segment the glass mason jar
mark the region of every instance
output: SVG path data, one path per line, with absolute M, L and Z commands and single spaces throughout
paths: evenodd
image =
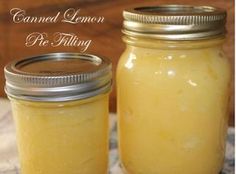
M 127 174 L 218 174 L 223 166 L 229 109 L 230 86 L 231 76 L 230 65 L 222 49 L 225 35 L 225 26 L 226 12 L 220 9 L 204 6 L 163 5 L 155 7 L 141 7 L 124 11 L 124 40 L 127 46 L 119 61 L 117 72 L 117 80 L 119 147 L 120 158 L 123 169 Z
M 111 84 L 111 64 L 109 60 L 92 55 L 73 53 L 52 53 L 9 63 L 5 68 L 6 84 L 6 92 L 11 101 L 13 114 L 16 128 L 19 155 L 22 174 L 70 174 L 74 173 L 83 174 L 104 174 L 108 172 L 108 101 Z

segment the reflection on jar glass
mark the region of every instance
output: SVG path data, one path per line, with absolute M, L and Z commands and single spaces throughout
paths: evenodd
M 119 62 L 117 72 L 117 87 L 119 126 L 119 150 L 121 163 L 124 171 L 128 174 L 138 173 L 143 174 L 211 174 L 218 174 L 222 168 L 224 159 L 225 147 L 225 140 L 229 110 L 230 83 L 231 79 L 230 65 L 222 49 L 225 33 L 225 26 L 226 11 L 211 7 L 198 7 L 175 5 L 154 7 L 142 7 L 124 11 L 124 40 L 127 46 Z
M 93 173 L 102 174 L 107 173 L 108 169 L 108 101 L 111 84 L 111 64 L 109 60 L 92 55 L 73 53 L 55 53 L 34 57 L 11 63 L 5 67 L 6 83 L 6 91 L 11 101 L 13 114 L 16 127 L 17 139 L 20 162 L 21 174 L 69 174 L 74 173 L 89 174 Z

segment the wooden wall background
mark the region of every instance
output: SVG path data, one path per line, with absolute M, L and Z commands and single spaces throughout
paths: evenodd
M 119 58 L 125 46 L 121 39 L 122 13 L 123 9 L 135 6 L 167 4 L 182 4 L 205 5 L 210 5 L 227 9 L 228 15 L 227 24 L 228 34 L 225 46 L 224 48 L 233 65 L 234 59 L 234 0 L 207 0 L 209 1 L 201 0 L 33 0 L 0 0 L 0 96 L 5 96 L 4 89 L 3 91 L 5 81 L 3 73 L 3 68 L 5 64 L 12 60 L 35 55 L 52 52 L 61 52 L 68 51 L 79 52 L 78 48 L 58 47 L 55 48 L 51 47 L 25 47 L 24 43 L 27 35 L 33 32 L 46 32 L 50 35 L 56 31 L 65 32 L 72 32 L 78 34 L 81 38 L 92 39 L 93 41 L 91 46 L 86 52 L 105 56 L 112 59 L 113 67 L 114 71 Z M 105 23 L 101 24 L 82 24 L 73 25 L 60 23 L 52 24 L 14 24 L 8 10 L 15 7 L 16 7 L 26 10 L 27 14 L 34 16 L 47 16 L 55 14 L 58 11 L 64 11 L 69 8 L 81 8 L 81 15 L 100 16 L 105 16 Z M 116 111 L 116 92 L 114 87 L 110 98 L 111 102 L 110 107 L 111 111 Z M 232 103 L 231 125 L 233 122 L 234 108 Z

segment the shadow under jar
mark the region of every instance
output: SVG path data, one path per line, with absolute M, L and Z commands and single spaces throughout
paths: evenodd
M 142 7 L 123 11 L 124 21 L 123 39 L 127 46 L 119 61 L 117 72 L 117 79 L 119 150 L 121 163 L 125 173 L 130 174 L 218 174 L 223 166 L 229 109 L 230 88 L 231 76 L 230 65 L 222 49 L 225 35 L 225 26 L 226 14 L 224 10 L 212 7 L 202 6 L 165 5 L 154 7 Z
M 108 103 L 109 93 L 111 86 L 111 65 L 110 60 L 87 54 L 69 53 L 53 53 L 12 62 L 5 67 L 6 85 L 6 92 L 11 102 L 16 129 L 21 172 L 23 174 L 104 174 L 108 172 Z

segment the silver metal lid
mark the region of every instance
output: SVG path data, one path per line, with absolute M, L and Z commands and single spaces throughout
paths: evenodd
M 111 87 L 112 72 L 111 71 L 111 63 L 109 59 L 99 57 L 94 55 L 75 53 L 52 53 L 50 54 L 46 54 L 12 62 L 6 66 L 4 70 L 5 74 L 6 82 L 5 90 L 8 96 L 25 100 L 42 101 L 67 101 L 88 98 L 99 94 L 108 92 Z
M 129 36 L 140 37 L 145 37 L 161 39 L 166 40 L 196 40 L 210 38 L 225 35 L 226 11 L 222 9 L 217 8 L 208 6 L 201 6 L 179 5 L 159 5 L 161 6 L 147 7 L 139 7 L 123 11 L 124 21 L 123 26 L 124 28 L 123 33 Z

